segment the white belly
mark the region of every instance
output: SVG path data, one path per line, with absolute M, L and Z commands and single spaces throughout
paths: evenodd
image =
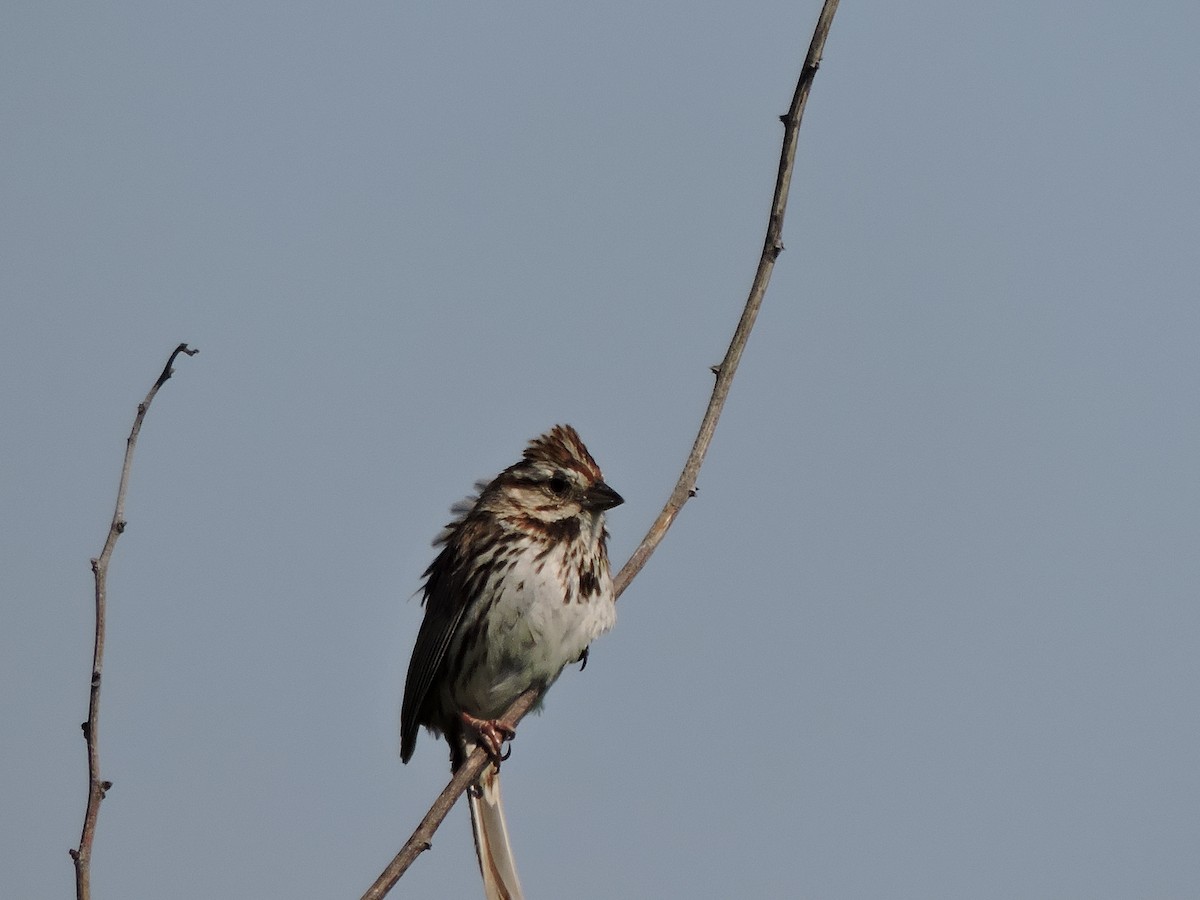
M 487 616 L 488 629 L 485 652 L 467 680 L 459 684 L 453 707 L 483 718 L 498 718 L 521 693 L 533 686 L 550 686 L 567 665 L 579 659 L 592 640 L 610 630 L 616 619 L 611 578 L 606 565 L 599 577 L 599 591 L 581 599 L 576 566 L 565 560 L 573 545 L 567 545 L 539 558 L 533 553 L 526 554 L 489 584 L 478 602 L 492 604 Z M 572 573 L 563 580 L 563 572 Z

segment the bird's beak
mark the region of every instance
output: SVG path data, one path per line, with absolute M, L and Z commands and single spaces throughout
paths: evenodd
M 620 495 L 603 481 L 599 481 L 587 490 L 584 494 L 584 508 L 595 511 L 605 511 L 621 504 L 625 501 Z

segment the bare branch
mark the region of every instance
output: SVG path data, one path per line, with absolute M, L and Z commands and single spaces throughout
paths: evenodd
M 136 442 L 147 411 L 159 389 L 173 374 L 173 364 L 179 354 L 194 355 L 200 351 L 181 343 L 170 355 L 161 373 L 143 401 L 139 404 L 131 432 L 128 438 L 119 484 L 114 515 L 100 556 L 91 560 L 95 586 L 95 622 L 94 655 L 91 675 L 88 718 L 82 725 L 87 748 L 89 783 L 88 799 L 79 847 L 69 851 L 75 865 L 77 900 L 90 900 L 90 862 L 100 804 L 113 783 L 99 779 L 99 708 L 106 621 L 106 582 L 108 566 L 118 537 L 123 533 L 126 523 L 124 507 Z
M 486 749 L 480 746 L 455 773 L 419 825 L 393 860 L 364 894 L 361 900 L 380 900 L 387 894 L 417 857 L 431 847 L 432 836 L 464 791 L 475 782 L 489 759 Z M 538 700 L 540 692 L 530 689 L 520 696 L 505 713 L 505 721 L 516 723 L 522 719 Z
M 687 501 L 696 494 L 696 479 L 716 428 L 736 370 L 763 299 L 778 255 L 783 251 L 782 228 L 792 176 L 799 129 L 807 100 L 839 0 L 825 0 L 788 112 L 781 117 L 784 133 L 775 190 L 763 249 L 749 295 L 723 362 L 713 368 L 717 380 L 695 441 L 677 483 L 663 509 L 614 581 L 618 598 L 644 566 Z M 431 837 L 463 791 L 476 780 L 489 758 L 486 749 L 478 747 L 454 776 L 405 845 L 361 900 L 379 900 L 387 894 L 414 860 L 430 847 Z M 539 692 L 533 689 L 521 695 L 502 717 L 505 722 L 517 724 L 538 700 Z
M 714 368 L 716 380 L 710 400 L 692 449 L 669 499 L 641 542 L 615 578 L 615 590 L 619 597 L 642 568 L 663 538 L 684 505 L 695 493 L 696 479 L 712 439 L 738 365 L 768 286 L 776 259 L 783 248 L 782 229 L 792 176 L 799 129 L 809 93 L 822 56 L 826 38 L 837 6 L 837 0 L 826 0 L 818 21 L 788 113 L 780 117 L 785 127 L 775 190 L 763 249 L 748 298 L 723 361 Z

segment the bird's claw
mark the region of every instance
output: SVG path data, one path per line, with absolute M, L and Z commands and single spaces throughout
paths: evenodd
M 516 732 L 514 727 L 498 719 L 489 720 L 477 718 L 462 712 L 461 717 L 465 725 L 475 732 L 494 763 L 498 768 L 499 763 L 508 759 L 511 754 L 511 745 L 506 751 L 504 745 L 510 743 L 515 737 Z

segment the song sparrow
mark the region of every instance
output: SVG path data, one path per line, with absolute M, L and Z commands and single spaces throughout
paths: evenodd
M 513 725 L 499 719 L 517 697 L 531 687 L 548 688 L 570 662 L 585 661 L 590 641 L 611 629 L 615 619 L 615 601 L 606 547 L 605 511 L 624 502 L 604 481 L 600 470 L 573 428 L 562 424 L 530 442 L 521 460 L 503 471 L 474 497 L 452 508 L 456 516 L 434 542 L 442 548 L 424 574 L 424 614 L 408 669 L 401 713 L 401 757 L 405 763 L 412 757 L 420 725 L 447 737 L 453 769 L 457 769 L 479 742 L 494 757 L 468 795 L 477 852 L 487 898 L 521 898 L 499 794 L 498 766 L 503 742 L 514 736 Z

